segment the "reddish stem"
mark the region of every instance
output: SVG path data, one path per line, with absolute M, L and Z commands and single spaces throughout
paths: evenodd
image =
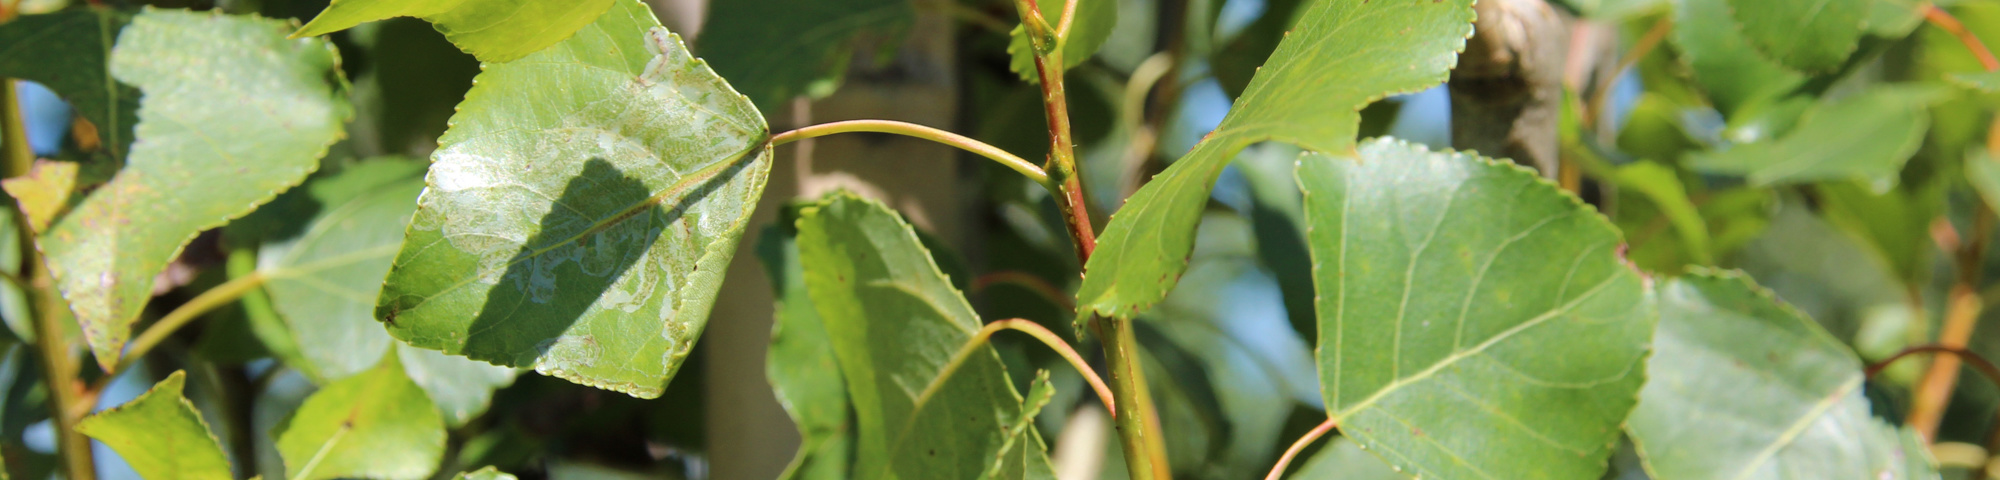
M 1266 476 L 1266 480 L 1279 480 L 1292 460 L 1306 447 L 1330 431 L 1338 427 L 1338 421 L 1329 418 L 1294 442 L 1282 456 Z
M 1928 22 L 1950 33 L 1959 39 L 1978 59 L 1986 71 L 2000 71 L 2000 60 L 1983 43 L 1979 38 L 1972 33 L 1957 19 L 1948 12 L 1932 4 L 1926 4 L 1919 7 Z

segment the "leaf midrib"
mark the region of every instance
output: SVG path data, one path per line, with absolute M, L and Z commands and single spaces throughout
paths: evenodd
M 522 255 L 518 255 L 503 264 L 482 271 L 475 275 L 470 275 L 447 287 L 438 290 L 437 294 L 429 296 L 409 306 L 406 310 L 417 310 L 433 299 L 456 291 L 496 272 L 503 272 L 520 263 L 534 259 L 553 250 L 573 243 L 583 238 L 607 229 L 616 224 L 637 216 L 647 209 L 660 205 L 668 197 L 676 193 L 681 193 L 697 184 L 711 180 L 723 171 L 742 163 L 754 161 L 763 155 L 754 152 L 757 148 L 761 148 L 764 143 L 758 143 L 734 156 L 732 160 L 718 162 L 681 177 L 673 184 L 650 197 L 628 206 L 617 214 L 597 221 L 580 233 Z
M 1839 385 L 1836 389 L 1825 396 L 1811 409 L 1794 421 L 1790 427 L 1746 463 L 1740 471 L 1730 478 L 1738 480 L 1749 479 L 1757 468 L 1770 460 L 1780 450 L 1789 446 L 1799 438 L 1803 432 L 1840 402 L 1842 398 L 1862 385 L 1864 378 L 1857 375 Z
M 1459 361 L 1484 352 L 1488 348 L 1521 332 L 1544 323 L 1580 305 L 1617 281 L 1619 276 L 1610 274 L 1602 281 L 1584 292 L 1576 298 L 1544 313 L 1501 332 L 1489 339 L 1466 350 L 1455 352 L 1439 360 L 1429 367 L 1408 377 L 1398 379 L 1380 388 L 1373 394 L 1350 407 L 1331 415 L 1335 420 L 1343 420 L 1372 406 L 1377 402 L 1405 386 L 1428 379 L 1445 368 Z

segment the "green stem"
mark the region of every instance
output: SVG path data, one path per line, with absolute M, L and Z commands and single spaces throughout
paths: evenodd
M 961 149 L 995 161 L 1022 174 L 1038 184 L 1049 187 L 1049 179 L 1044 171 L 1030 162 L 994 146 L 960 135 L 931 127 L 903 122 L 884 120 L 853 120 L 814 125 L 778 134 L 769 139 L 772 145 L 777 146 L 802 140 L 841 133 L 865 132 L 894 134 L 929 140 Z
M 1081 265 L 1087 266 L 1097 243 L 1075 155 L 1064 78 L 1065 63 L 1060 47 L 1060 30 L 1051 33 L 1034 0 L 1017 0 L 1016 5 L 1034 44 L 1034 61 L 1039 79 L 1051 145 L 1048 163 L 1044 167 L 1056 189 L 1056 203 L 1065 221 Z M 1102 340 L 1106 360 L 1110 368 L 1110 389 L 1115 399 L 1114 417 L 1130 477 L 1134 480 L 1169 480 L 1171 473 L 1161 435 L 1161 427 L 1140 362 L 1140 350 L 1129 319 L 1093 318 L 1094 326 Z M 1066 0 L 1065 10 L 1073 9 L 1073 0 Z
M 253 272 L 247 275 L 230 280 L 208 290 L 178 307 L 155 322 L 129 344 L 128 348 L 115 367 L 106 377 L 113 377 L 129 368 L 153 348 L 181 327 L 195 319 L 215 309 L 229 304 L 262 285 L 266 277 L 260 272 Z
M 1113 415 L 1117 415 L 1116 400 L 1101 378 L 1082 358 L 1077 352 L 1057 335 L 1036 323 L 1021 319 L 1007 319 L 987 324 L 962 346 L 919 395 L 914 404 L 919 407 L 925 404 L 945 382 L 950 377 L 998 331 L 1013 330 L 1023 332 L 1040 341 L 1071 363 L 1092 387 Z
M 1130 319 L 1100 318 L 1098 323 L 1103 330 L 1103 343 L 1107 361 L 1110 365 L 1111 389 L 1118 401 L 1114 416 L 1128 470 L 1133 480 L 1169 480 L 1171 472 L 1161 435 L 1161 425 L 1148 389 L 1143 368 L 1139 365 L 1140 353 Z
M 25 217 L 17 207 L 13 213 L 21 245 L 24 267 L 28 269 L 24 290 L 33 300 L 32 312 L 35 324 L 37 350 L 40 354 L 44 380 L 51 393 L 51 416 L 55 424 L 59 452 L 65 477 L 74 480 L 94 480 L 95 474 L 89 439 L 74 429 L 75 424 L 92 407 L 76 384 L 80 377 L 74 346 L 62 325 L 68 318 L 61 312 L 68 307 L 56 292 L 44 259 L 36 247 L 36 238 Z M 12 79 L 0 78 L 0 153 L 4 158 L 7 178 L 25 175 L 32 167 L 35 157 L 26 139 L 25 126 Z

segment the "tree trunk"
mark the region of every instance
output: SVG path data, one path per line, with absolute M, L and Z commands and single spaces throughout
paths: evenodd
M 1496 157 L 1505 157 L 1540 170 L 1546 176 L 1556 176 L 1559 166 L 1559 127 L 1562 98 L 1562 87 L 1568 31 L 1561 16 L 1542 0 L 1481 0 L 1475 4 L 1475 31 L 1448 82 L 1452 100 L 1452 134 L 1454 147 Z

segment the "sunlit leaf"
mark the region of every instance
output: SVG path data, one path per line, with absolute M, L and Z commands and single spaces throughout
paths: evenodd
M 1388 1 L 1320 1 L 1310 6 L 1218 127 L 1190 152 L 1136 192 L 1106 226 L 1078 294 L 1078 318 L 1094 314 L 1130 318 L 1160 301 L 1185 269 L 1200 214 L 1223 167 L 1242 149 L 1259 141 L 1281 141 L 1319 152 L 1345 154 L 1352 151 L 1361 107 L 1390 94 L 1412 92 L 1443 82 L 1471 30 L 1470 0 L 1422 2 Z
M 1647 371 L 1650 376 L 1627 427 L 1652 476 L 1661 480 L 1730 478 L 1745 479 L 1879 479 L 1937 478 L 1921 460 L 1928 453 L 1906 448 L 1899 430 L 1873 417 L 1862 387 L 1861 362 L 1847 347 L 1802 314 L 1740 274 L 1699 269 L 1658 286 L 1659 326 Z
M 856 37 L 875 34 L 886 44 L 893 45 L 917 19 L 912 0 L 738 0 L 709 2 L 708 16 L 695 46 L 701 57 L 710 62 L 716 72 L 765 111 L 774 111 L 796 96 L 825 97 L 837 88 L 851 58 Z
M 73 105 L 77 112 L 95 126 L 101 141 L 114 155 L 122 156 L 133 140 L 133 127 L 138 121 L 140 95 L 135 83 L 113 79 L 110 68 L 114 42 L 132 17 L 129 13 L 94 7 L 20 17 L 0 25 L 0 45 L 21 48 L 0 48 L 0 77 L 18 78 L 41 83 Z
M 149 9 L 136 16 L 122 34 L 110 60 L 113 77 L 144 90 L 133 152 L 110 182 L 94 190 L 39 238 L 58 286 L 76 314 L 99 365 L 115 364 L 137 316 L 151 297 L 156 275 L 200 232 L 247 213 L 303 179 L 318 166 L 318 159 L 339 136 L 350 113 L 337 79 L 335 50 L 326 41 L 285 40 L 286 23 L 261 18 Z
M 1879 87 L 1817 105 L 1807 111 L 1790 133 L 1773 141 L 1737 145 L 1726 150 L 1702 152 L 1689 157 L 1690 166 L 1704 172 L 1746 176 L 1753 185 L 1772 185 L 1848 179 L 1865 180 L 1876 190 L 1881 191 L 1893 186 L 1902 167 L 1921 146 L 1930 122 L 1925 106 L 1938 96 L 1936 90 L 1926 88 Z
M 405 241 L 389 273 L 375 311 L 393 336 L 416 346 L 508 366 L 531 367 L 544 374 L 646 398 L 658 397 L 702 332 L 726 267 L 763 187 L 770 160 L 762 116 L 682 47 L 678 37 L 661 28 L 645 5 L 635 0 L 619 0 L 615 8 L 568 40 L 514 62 L 486 66 L 441 142 Z
M 418 17 L 430 22 L 453 43 L 485 62 L 508 62 L 548 47 L 566 39 L 604 13 L 617 0 L 334 0 L 313 20 L 292 35 L 296 37 L 318 36 L 350 28 L 362 23 L 403 16 Z
M 363 163 L 285 194 L 245 221 L 268 220 L 260 217 L 283 216 L 295 223 L 298 234 L 263 240 L 258 257 L 258 271 L 265 279 L 265 290 L 277 315 L 283 322 L 304 364 L 293 365 L 311 377 L 327 382 L 367 371 L 392 347 L 399 349 L 408 373 L 439 404 L 451 425 L 461 424 L 486 408 L 491 391 L 512 382 L 515 370 L 395 343 L 373 315 L 375 301 L 423 186 L 423 164 L 396 160 L 382 160 Z
M 373 369 L 331 384 L 309 396 L 278 431 L 277 446 L 286 466 L 287 477 L 294 480 L 316 480 L 338 478 L 364 478 L 394 480 L 427 478 L 440 462 L 446 441 L 443 418 L 421 388 L 407 377 L 397 355 L 389 354 Z
M 142 477 L 154 479 L 190 479 L 225 480 L 234 478 L 229 462 L 218 441 L 192 403 L 182 396 L 185 379 L 185 372 L 175 371 L 145 393 L 125 404 L 87 417 L 77 424 L 76 430 L 109 446 Z
M 797 245 L 796 208 L 788 208 L 777 225 L 765 229 L 759 237 L 757 248 L 777 301 L 776 314 L 766 362 L 769 382 L 779 402 L 791 416 L 801 435 L 801 446 L 783 479 L 848 479 L 854 437 L 846 386 L 827 330 L 808 294 Z
M 853 478 L 1053 478 L 1042 441 L 1031 425 L 1035 402 L 1025 404 L 1016 392 L 998 356 L 990 346 L 975 351 L 948 377 L 939 378 L 957 350 L 981 327 L 970 305 L 942 274 L 910 226 L 885 206 L 843 192 L 803 211 L 797 241 L 808 290 L 829 334 L 852 400 L 858 433 Z M 921 397 L 934 382 L 940 382 L 930 397 Z
M 1090 59 L 1109 38 L 1118 21 L 1118 0 L 1076 0 L 1076 18 L 1073 22 L 1068 37 L 1061 39 L 1058 46 L 1063 59 L 1061 68 L 1065 70 L 1075 67 Z M 1040 80 L 1034 61 L 1034 50 L 1024 25 L 1017 25 L 1010 33 L 1008 52 L 1011 57 L 1010 68 L 1025 80 L 1038 84 Z M 1065 2 L 1061 0 L 1038 1 L 1037 5 L 1045 20 L 1054 28 L 1061 20 Z
M 1430 152 L 1394 139 L 1364 142 L 1356 158 L 1315 154 L 1299 160 L 1318 293 L 1320 382 L 1327 409 L 1344 433 L 1406 472 L 1428 478 L 1494 478 L 1595 479 L 1602 472 L 1644 377 L 1644 362 L 1655 316 L 1640 275 L 1619 259 L 1620 238 L 1615 228 L 1589 207 L 1525 168 L 1464 154 Z
M 0 180 L 0 188 L 4 188 L 9 196 L 13 197 L 34 232 L 46 231 L 60 213 L 67 209 L 75 198 L 80 167 L 76 162 L 37 160 L 26 174 Z
M 1779 63 L 1795 69 L 1812 72 L 1828 72 L 1839 68 L 1856 49 L 1867 25 L 1869 13 L 1874 0 L 1728 0 L 1728 5 L 1749 44 L 1763 54 Z

